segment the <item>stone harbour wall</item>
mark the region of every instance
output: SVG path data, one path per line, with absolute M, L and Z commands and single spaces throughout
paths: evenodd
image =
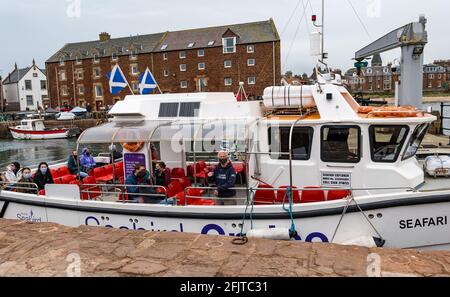
M 304 243 L 250 239 L 246 245 L 233 245 L 231 237 L 178 233 L 164 233 L 140 231 L 133 231 L 84 226 L 77 228 L 70 228 L 55 224 L 45 223 L 31 223 L 7 220 L 0 220 L 0 276 L 158 276 L 197 277 L 220 276 L 225 277 L 264 276 L 285 276 L 289 277 L 322 276 L 450 276 L 450 252 L 443 251 L 429 252 L 421 252 L 413 250 L 397 250 L 313 243 Z

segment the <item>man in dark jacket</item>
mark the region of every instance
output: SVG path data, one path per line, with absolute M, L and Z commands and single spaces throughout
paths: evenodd
M 88 176 L 88 174 L 84 172 L 81 171 L 81 166 L 79 163 L 78 153 L 77 151 L 73 151 L 68 160 L 68 168 L 71 174 L 78 175 L 78 170 L 80 170 L 79 175 L 80 178 L 82 179 Z
M 228 153 L 223 151 L 218 153 L 219 164 L 216 167 L 212 173 L 211 171 L 208 175 L 215 183 L 218 189 L 213 193 L 219 198 L 231 198 L 236 196 L 236 190 L 231 189 L 235 187 L 236 177 L 236 172 L 232 165 L 231 161 L 228 157 Z M 219 205 L 232 204 L 236 204 L 236 200 L 224 199 L 219 199 L 218 202 Z

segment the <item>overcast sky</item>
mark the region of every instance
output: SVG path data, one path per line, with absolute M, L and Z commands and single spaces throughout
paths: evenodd
M 97 39 L 100 32 L 107 31 L 114 37 L 118 37 L 167 31 L 266 20 L 270 18 L 274 19 L 282 40 L 282 71 L 291 70 L 295 73 L 311 72 L 315 62 L 309 54 L 309 32 L 314 30 L 310 22 L 311 10 L 320 15 L 321 0 L 302 0 L 176 0 L 154 1 L 132 0 L 0 0 L 0 27 L 2 31 L 0 39 L 0 73 L 4 77 L 11 71 L 15 61 L 21 67 L 30 66 L 33 56 L 42 68 L 46 60 L 66 43 L 93 40 Z M 425 14 L 428 19 L 427 29 L 429 36 L 429 42 L 425 54 L 425 63 L 431 62 L 435 59 L 450 59 L 449 17 L 448 0 L 326 0 L 326 49 L 330 57 L 329 61 L 332 67 L 346 70 L 352 66 L 354 53 L 371 41 L 407 23 L 418 20 L 420 14 Z M 394 50 L 382 56 L 384 62 L 392 61 L 400 56 L 400 50 Z M 349 3 L 351 2 L 365 26 L 361 24 Z M 301 22 L 305 5 L 307 7 L 305 19 Z M 291 23 L 287 22 L 292 15 Z

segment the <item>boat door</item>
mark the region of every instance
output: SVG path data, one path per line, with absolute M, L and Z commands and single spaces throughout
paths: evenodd
M 356 125 L 323 125 L 320 129 L 320 186 L 330 188 L 342 188 L 361 187 L 363 184 L 364 167 L 361 162 L 362 156 L 362 139 L 361 135 L 362 131 L 360 126 Z

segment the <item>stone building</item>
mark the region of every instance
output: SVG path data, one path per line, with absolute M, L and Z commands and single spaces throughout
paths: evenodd
M 134 93 L 138 93 L 138 84 L 140 75 L 148 67 L 152 72 L 162 91 L 173 93 L 202 92 L 238 92 L 240 82 L 244 82 L 245 89 L 250 98 L 258 99 L 262 95 L 265 87 L 279 84 L 281 80 L 280 40 L 274 21 L 271 19 L 267 21 L 152 34 L 113 39 L 108 33 L 101 33 L 98 40 L 94 41 L 68 44 L 47 60 L 46 65 L 51 103 L 52 107 L 67 105 L 74 106 L 85 106 L 88 102 L 98 111 L 131 94 L 130 90 L 123 90 L 119 95 L 112 95 L 109 91 L 108 74 L 115 65 L 119 64 Z

